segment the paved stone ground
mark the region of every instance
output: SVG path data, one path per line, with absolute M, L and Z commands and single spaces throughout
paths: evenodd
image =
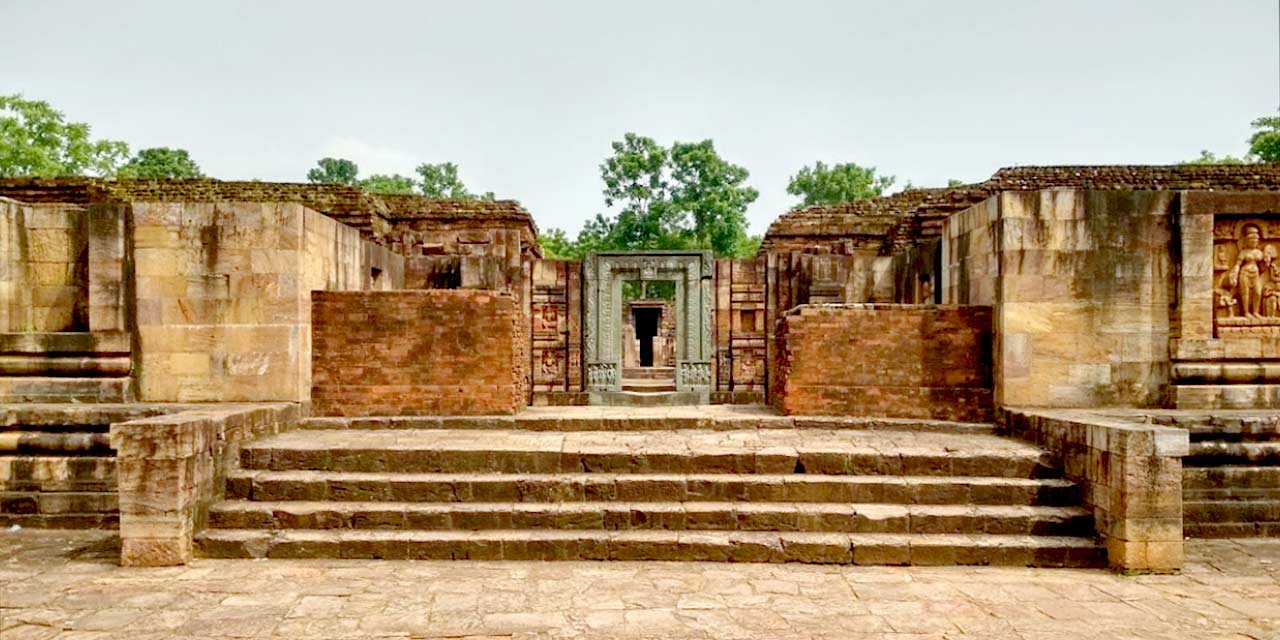
M 925 640 L 964 638 L 1037 640 L 1198 638 L 1203 639 L 1280 639 L 1280 540 L 1189 541 L 1187 569 L 1181 575 L 1128 577 L 1097 570 L 969 568 L 866 568 L 842 566 L 687 563 L 304 561 L 200 560 L 185 568 L 127 569 L 117 566 L 115 537 L 102 532 L 0 532 L 0 637 L 4 640 L 129 638 L 469 638 L 823 638 Z

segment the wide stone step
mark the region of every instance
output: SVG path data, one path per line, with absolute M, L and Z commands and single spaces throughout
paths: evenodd
M 1209 489 L 1187 489 L 1184 484 L 1183 501 L 1280 501 L 1280 489 L 1274 488 L 1232 488 L 1228 487 Z
M 459 416 L 313 417 L 300 420 L 298 428 L 316 430 L 439 430 L 514 430 L 543 432 L 696 430 L 803 429 L 924 432 L 993 435 L 995 430 L 990 423 L 968 423 L 937 420 L 855 417 L 823 417 L 779 416 L 763 409 L 743 408 L 717 413 L 706 408 L 665 407 L 622 410 L 608 407 L 573 407 L 574 412 L 560 411 L 544 412 L 535 406 L 515 416 Z
M 1194 538 L 1211 538 L 1280 537 L 1280 521 L 1264 522 L 1200 522 L 1184 521 L 1183 532 L 1185 537 Z
M 1232 488 L 1249 489 L 1280 489 L 1280 466 L 1273 467 L 1261 466 L 1229 466 L 1225 467 L 1203 467 L 1199 468 L 1185 467 L 1183 471 L 1183 484 L 1184 492 L 1190 490 Z
M 115 491 L 117 487 L 116 462 L 114 456 L 28 456 L 0 455 L 0 491 Z
M 96 513 L 16 514 L 0 512 L 0 527 L 5 528 L 16 526 L 32 529 L 66 529 L 73 530 L 102 529 L 113 530 L 119 527 L 119 516 L 117 512 L 105 513 Z
M 85 492 L 81 491 L 63 492 L 42 492 L 0 491 L 0 513 L 25 515 L 38 514 L 50 515 L 55 514 L 112 513 L 118 513 L 118 500 L 116 492 Z
M 1280 500 L 1193 500 L 1184 502 L 1183 508 L 1184 522 L 1225 523 L 1247 523 L 1280 522 Z
M 675 367 L 626 367 L 622 369 L 622 376 L 623 380 L 636 379 L 657 379 L 674 380 L 675 376 Z
M 1045 452 L 1031 445 L 991 436 L 934 433 L 812 430 L 584 432 L 558 433 L 515 431 L 425 430 L 296 431 L 273 436 L 247 446 L 242 452 L 242 466 L 246 469 L 408 472 L 425 473 L 491 472 L 508 473 L 751 473 L 780 474 L 1044 477 L 1054 475 Z
M 226 501 L 213 506 L 209 515 L 210 527 L 232 529 L 377 529 L 486 530 L 490 529 L 619 530 L 644 529 L 678 530 L 801 531 L 857 533 L 930 533 L 1034 535 L 1090 535 L 1093 529 L 1091 513 L 1079 507 L 1055 507 L 758 502 L 743 503 L 721 502 L 417 503 L 383 502 L 266 502 Z
M 74 432 L 22 431 L 8 430 L 0 433 L 0 454 L 19 455 L 100 455 L 113 453 L 108 433 Z
M 1191 467 L 1206 467 L 1234 465 L 1256 466 L 1260 465 L 1273 466 L 1280 466 L 1280 441 L 1250 442 L 1214 441 L 1191 442 L 1189 453 L 1183 460 L 1183 465 Z
M 497 530 L 471 531 L 293 530 L 282 531 L 209 529 L 196 536 L 197 552 L 205 558 L 293 558 L 533 560 L 633 560 L 833 563 L 867 565 L 987 565 L 1057 567 L 1094 567 L 1105 563 L 1105 553 L 1092 538 L 1076 537 L 930 534 L 867 534 L 784 532 L 714 531 L 563 531 Z
M 674 380 L 646 379 L 630 379 L 624 378 L 621 382 L 621 388 L 623 391 L 636 392 L 659 393 L 675 392 L 677 388 Z
M 1075 484 L 1065 480 L 991 477 L 780 474 L 619 474 L 597 473 L 546 474 L 415 474 L 376 472 L 254 471 L 237 470 L 228 475 L 226 490 L 227 499 L 284 500 L 468 502 L 665 501 L 675 500 L 936 504 L 1077 505 L 1080 494 Z

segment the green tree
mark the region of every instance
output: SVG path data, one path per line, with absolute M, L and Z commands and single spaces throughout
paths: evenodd
M 965 186 L 967 184 L 963 180 L 955 179 L 948 179 L 946 186 L 950 188 Z
M 483 194 L 475 194 L 469 191 L 458 175 L 457 165 L 451 162 L 437 164 L 423 163 L 415 169 L 421 180 L 419 185 L 422 194 L 428 198 L 462 200 L 494 200 L 494 195 L 491 191 Z
M 648 137 L 627 133 L 622 140 L 611 143 L 613 153 L 600 167 L 606 206 L 618 209 L 613 216 L 599 215 L 587 222 L 576 243 L 594 250 L 710 249 L 720 256 L 733 256 L 747 247 L 745 208 L 758 197 L 758 192 L 745 184 L 749 174 L 746 169 L 721 159 L 710 139 L 695 143 L 675 143 L 669 150 Z
M 829 167 L 819 160 L 813 167 L 805 166 L 795 175 L 791 177 L 787 186 L 787 193 L 800 197 L 801 201 L 793 209 L 816 205 L 832 205 L 880 196 L 892 186 L 896 179 L 892 176 L 878 175 L 875 167 L 862 167 L 854 163 L 835 164 Z
M 544 255 L 547 259 L 578 260 L 583 259 L 587 253 L 584 249 L 584 245 L 568 238 L 567 234 L 563 229 L 551 228 L 539 235 L 538 239 Z
M 585 225 L 580 240 L 593 240 L 604 249 L 616 250 L 691 249 L 681 212 L 672 203 L 669 176 L 670 152 L 651 138 L 627 132 L 623 140 L 611 143 L 613 154 L 600 165 L 606 207 L 618 207 L 616 215 L 609 217 L 599 214 Z
M 1249 155 L 1253 157 L 1257 162 L 1268 163 L 1280 163 L 1280 116 L 1265 116 L 1255 119 L 1250 125 L 1256 130 L 1249 139 L 1250 145 Z
M 359 186 L 366 191 L 371 193 L 392 194 L 414 194 L 417 184 L 412 178 L 398 174 L 387 175 L 383 174 L 376 174 L 359 181 Z
M 693 242 L 697 248 L 712 249 L 719 255 L 735 255 L 740 244 L 747 235 L 746 209 L 759 195 L 757 190 L 745 184 L 750 174 L 745 168 L 723 160 L 715 150 L 713 142 L 709 139 L 696 143 L 675 143 L 671 149 L 672 203 L 674 209 L 691 217 Z
M 186 150 L 166 147 L 142 149 L 118 170 L 117 176 L 121 178 L 150 179 L 201 178 L 204 176 L 199 167 L 190 157 Z
M 43 101 L 26 100 L 19 94 L 0 96 L 0 177 L 25 176 L 93 175 L 106 176 L 112 175 L 121 161 L 128 156 L 128 145 L 120 141 L 90 139 L 91 129 L 87 123 L 67 122 L 64 114 Z
M 353 161 L 345 159 L 327 157 L 319 160 L 316 168 L 309 170 L 306 176 L 309 182 L 319 183 L 357 185 L 359 168 Z
M 1207 150 L 1202 150 L 1198 158 L 1188 161 L 1179 163 L 1183 165 L 1210 165 L 1225 164 L 1234 165 L 1247 164 L 1247 160 L 1232 156 L 1218 156 Z

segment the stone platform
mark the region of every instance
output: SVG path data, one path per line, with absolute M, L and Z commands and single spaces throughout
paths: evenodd
M 240 469 L 227 474 L 226 499 L 209 509 L 209 527 L 197 537 L 197 552 L 208 557 L 331 557 L 335 558 L 680 560 L 881 564 L 994 564 L 1024 566 L 1096 566 L 1105 556 L 1093 535 L 1092 513 L 1080 507 L 1077 488 L 1059 476 L 1039 447 L 993 435 L 991 425 L 934 421 L 779 416 L 762 407 L 713 406 L 627 409 L 604 407 L 542 408 L 502 417 L 314 418 L 301 420 L 300 429 L 247 443 L 240 454 Z
M 646 640 L 767 639 L 774 640 L 1256 640 L 1280 636 L 1280 540 L 1188 540 L 1186 565 L 1181 575 L 1133 576 L 1102 571 L 984 567 L 878 567 L 709 563 L 559 562 L 377 562 L 335 559 L 270 561 L 197 559 L 185 567 L 140 570 L 118 566 L 119 549 L 111 532 L 0 532 L 0 637 L 38 640 L 251 638 L 255 639 L 342 640 L 384 638 L 548 640 L 565 638 Z

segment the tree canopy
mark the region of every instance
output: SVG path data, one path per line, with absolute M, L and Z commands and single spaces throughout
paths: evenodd
M 894 176 L 878 175 L 875 167 L 863 167 L 854 163 L 839 163 L 829 167 L 819 160 L 811 167 L 802 167 L 798 173 L 791 177 L 786 189 L 789 194 L 800 197 L 801 201 L 792 207 L 796 209 L 817 205 L 832 205 L 881 196 L 897 181 Z
M 419 194 L 430 198 L 464 200 L 484 199 L 494 200 L 493 192 L 487 192 L 481 195 L 471 193 L 459 177 L 457 166 L 450 162 L 438 164 L 425 163 L 417 167 L 416 171 L 421 180 L 400 174 L 375 174 L 367 178 L 360 178 L 358 165 L 348 159 L 327 157 L 317 161 L 316 167 L 308 171 L 307 178 L 310 182 L 354 185 L 372 193 L 393 194 Z
M 1260 117 L 1251 122 L 1251 127 L 1255 129 L 1249 140 L 1250 144 L 1250 154 L 1257 162 L 1266 163 L 1280 163 L 1280 115 Z
M 166 147 L 155 147 L 141 150 L 118 170 L 117 176 L 121 178 L 153 179 L 198 178 L 205 177 L 199 167 L 190 157 L 186 150 Z
M 0 177 L 25 176 L 93 175 L 111 176 L 122 160 L 128 156 L 128 146 L 126 142 L 91 138 L 91 126 L 85 123 L 67 121 L 64 114 L 43 101 L 26 100 L 19 94 L 0 96 Z
M 418 166 L 415 171 L 421 179 L 418 185 L 423 195 L 431 198 L 461 200 L 493 200 L 495 195 L 491 192 L 477 195 L 469 191 L 458 175 L 458 167 L 452 161 L 438 164 L 425 163 Z
M 416 183 L 412 178 L 398 174 L 376 174 L 364 179 L 360 180 L 358 184 L 363 189 L 371 193 L 392 194 L 410 194 L 415 193 Z
M 1208 150 L 1202 150 L 1199 157 L 1179 164 L 1189 165 L 1271 163 L 1280 163 L 1280 115 L 1256 117 L 1249 125 L 1255 130 L 1248 140 L 1250 150 L 1242 157 L 1227 155 L 1220 156 Z
M 550 229 L 540 237 L 543 249 L 551 257 L 578 259 L 593 251 L 612 250 L 655 250 L 710 249 L 720 256 L 753 256 L 760 239 L 747 236 L 746 207 L 758 197 L 758 192 L 747 184 L 748 170 L 722 159 L 711 140 L 690 143 L 676 142 L 668 148 L 649 137 L 627 132 L 624 138 L 611 144 L 612 153 L 600 166 L 605 206 L 616 210 L 612 215 L 598 214 L 586 223 L 576 239 L 571 241 L 561 229 Z
M 347 159 L 327 157 L 317 160 L 317 167 L 310 169 L 306 175 L 308 181 L 314 183 L 342 184 L 353 185 L 357 183 L 359 170 L 357 164 Z

